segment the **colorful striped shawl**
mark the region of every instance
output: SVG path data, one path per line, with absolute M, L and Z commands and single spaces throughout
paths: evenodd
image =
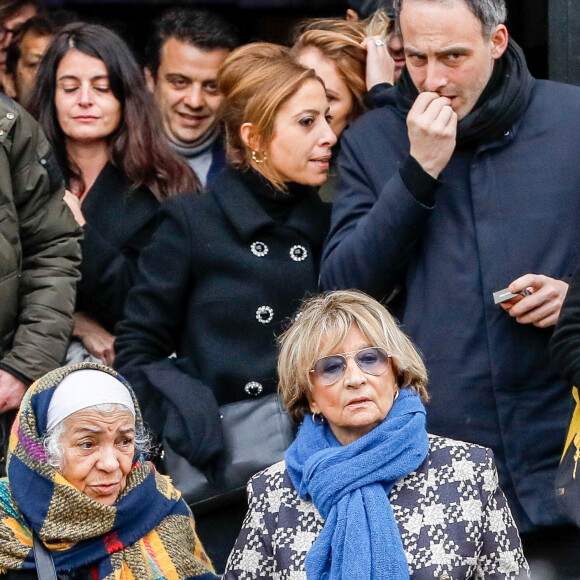
M 92 363 L 84 363 L 52 371 L 36 382 L 25 395 L 11 433 L 8 461 L 8 478 L 0 480 L 0 572 L 7 569 L 35 569 L 31 529 L 35 532 L 50 550 L 58 572 L 67 572 L 85 566 L 91 566 L 99 580 L 188 580 L 192 578 L 214 578 L 210 563 L 196 535 L 192 516 L 179 491 L 175 489 L 168 478 L 156 472 L 153 466 L 141 457 L 136 457 L 125 488 L 114 506 L 109 506 L 96 502 L 75 488 L 48 464 L 42 441 L 46 426 L 46 414 L 54 389 L 68 373 L 85 368 L 93 368 L 111 374 L 127 386 L 135 402 L 137 428 L 143 424 L 135 397 L 128 384 L 114 370 Z

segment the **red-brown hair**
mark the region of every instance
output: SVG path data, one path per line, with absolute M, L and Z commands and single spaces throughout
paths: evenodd
M 278 189 L 284 189 L 284 184 L 280 175 L 267 159 L 262 163 L 256 163 L 252 158 L 250 149 L 243 141 L 240 132 L 243 123 L 251 123 L 258 128 L 261 149 L 266 150 L 273 137 L 276 116 L 281 107 L 309 80 L 315 80 L 323 84 L 312 69 L 308 69 L 293 61 L 287 48 L 275 44 L 259 42 L 242 46 L 231 53 L 223 64 L 218 75 L 218 86 L 223 97 L 218 116 L 225 130 L 226 151 L 229 163 L 236 168 L 245 169 L 251 167 L 258 171 Z

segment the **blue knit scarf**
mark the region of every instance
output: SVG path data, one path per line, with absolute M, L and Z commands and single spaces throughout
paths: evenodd
M 327 424 L 315 424 L 307 416 L 295 440 L 286 453 L 287 471 L 300 498 L 311 500 L 325 519 L 324 528 L 307 555 L 305 564 L 308 580 L 351 580 L 396 580 L 409 578 L 408 566 L 398 528 L 388 496 L 396 481 L 418 468 L 427 456 L 429 445 L 425 424 L 426 412 L 418 394 L 404 387 L 384 421 L 368 434 L 346 446 L 342 446 L 333 435 Z

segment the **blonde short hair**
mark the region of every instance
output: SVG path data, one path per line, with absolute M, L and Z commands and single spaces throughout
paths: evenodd
M 314 80 L 323 84 L 313 70 L 305 68 L 291 59 L 288 49 L 282 46 L 264 42 L 257 42 L 245 45 L 233 51 L 224 61 L 217 78 L 219 90 L 223 96 L 223 100 L 218 111 L 218 118 L 224 128 L 227 159 L 230 164 L 239 169 L 244 170 L 251 167 L 259 172 L 278 189 L 284 190 L 285 186 L 281 175 L 271 163 L 267 153 L 269 145 L 273 138 L 276 117 L 279 110 L 289 99 L 297 93 L 306 81 Z M 250 149 L 241 138 L 240 129 L 244 123 L 251 123 L 258 128 L 261 152 L 267 154 L 264 162 L 257 163 L 252 157 Z
M 394 374 L 399 388 L 411 388 L 421 395 L 423 402 L 427 402 L 429 398 L 426 388 L 427 372 L 421 357 L 411 341 L 400 329 L 399 324 L 383 305 L 362 292 L 354 290 L 341 290 L 326 293 L 306 300 L 297 314 L 295 321 L 278 339 L 280 349 L 278 361 L 279 393 L 283 403 L 291 418 L 298 424 L 310 410 L 307 394 L 311 390 L 310 369 L 318 359 L 334 352 L 355 323 L 371 345 L 384 348 L 391 357 Z

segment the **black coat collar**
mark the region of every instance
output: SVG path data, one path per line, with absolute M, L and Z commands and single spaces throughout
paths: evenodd
M 112 233 L 114 231 L 116 237 L 123 240 L 128 235 L 133 235 L 137 227 L 150 220 L 157 211 L 160 204 L 151 191 L 144 186 L 133 188 L 127 176 L 109 161 L 101 171 L 93 185 L 88 192 L 82 204 L 83 213 L 88 223 L 97 231 Z
M 277 223 L 263 208 L 251 190 L 249 184 L 251 180 L 244 179 L 240 172 L 230 167 L 226 167 L 216 178 L 210 189 L 210 195 L 214 196 L 222 210 L 238 233 L 242 240 L 246 242 L 251 241 L 260 229 L 277 227 Z M 303 197 L 297 199 L 283 227 L 295 229 L 309 238 L 314 246 L 321 246 L 327 231 L 330 211 L 330 205 L 322 202 L 314 188 L 306 188 L 311 191 Z

